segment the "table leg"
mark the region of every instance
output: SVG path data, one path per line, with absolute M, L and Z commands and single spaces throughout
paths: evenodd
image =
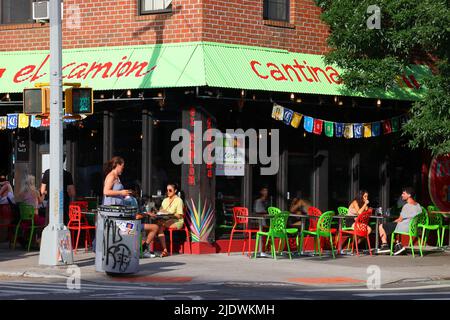
M 376 236 L 375 241 L 375 245 L 374 252 L 376 253 L 378 252 L 379 238 L 379 220 L 381 219 L 377 218 L 376 219 L 376 223 L 375 238 Z

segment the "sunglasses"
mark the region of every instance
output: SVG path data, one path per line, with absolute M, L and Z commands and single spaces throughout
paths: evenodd
M 171 189 L 167 189 L 168 192 L 173 192 L 175 190 Z

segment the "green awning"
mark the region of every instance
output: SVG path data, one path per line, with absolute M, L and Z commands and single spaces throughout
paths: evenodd
M 64 82 L 79 82 L 96 90 L 184 87 L 201 86 L 255 90 L 319 94 L 375 97 L 408 100 L 420 99 L 424 91 L 422 80 L 430 70 L 423 66 L 413 66 L 408 74 L 399 77 L 399 88 L 391 92 L 379 90 L 368 95 L 348 90 L 339 80 L 338 76 L 341 70 L 332 65 L 325 64 L 323 56 L 297 53 L 281 50 L 267 48 L 205 42 L 192 42 L 188 43 L 136 46 L 108 47 L 63 50 L 63 70 Z M 37 82 L 49 82 L 49 51 L 16 51 L 14 52 L 0 52 L 0 93 L 21 92 L 24 88 L 33 87 Z

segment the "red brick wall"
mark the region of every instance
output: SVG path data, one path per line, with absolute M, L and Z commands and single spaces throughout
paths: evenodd
M 68 48 L 115 46 L 200 41 L 209 41 L 253 45 L 285 49 L 292 51 L 321 54 L 327 50 L 325 40 L 328 28 L 319 21 L 320 10 L 314 5 L 313 0 L 291 0 L 290 24 L 271 23 L 262 19 L 262 0 L 173 0 L 173 13 L 137 16 L 137 0 L 64 0 L 63 47 Z M 49 26 L 37 24 L 23 24 L 19 25 L 0 25 L 1 51 L 30 50 L 41 50 L 48 49 Z M 72 29 L 68 27 L 68 9 L 74 5 L 79 5 L 81 16 L 80 28 Z
M 290 15 L 290 23 L 283 23 L 263 20 L 263 0 L 204 0 L 203 41 L 210 41 L 243 44 L 283 49 L 295 52 L 322 54 L 327 51 L 326 38 L 328 34 L 328 27 L 320 21 L 320 9 L 315 5 L 313 0 L 291 0 Z

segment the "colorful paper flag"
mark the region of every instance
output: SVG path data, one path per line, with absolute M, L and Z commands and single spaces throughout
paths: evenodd
M 293 114 L 294 112 L 291 110 L 287 108 L 284 108 L 283 122 L 287 125 L 291 125 L 290 124 L 292 120 Z
M 49 127 L 50 125 L 50 119 L 48 118 L 45 118 L 41 119 L 41 126 L 44 127 Z
M 0 119 L 0 130 L 5 130 L 7 127 L 7 116 L 1 116 Z
M 293 128 L 298 128 L 300 124 L 302 118 L 302 114 L 300 114 L 296 112 L 295 111 L 291 122 L 291 126 L 295 127 Z
M 372 128 L 372 136 L 375 137 L 380 136 L 381 132 L 381 123 L 379 122 L 373 122 L 371 126 Z
M 400 122 L 399 124 L 400 120 L 399 122 L 399 117 L 395 117 L 391 119 L 391 122 L 392 132 L 398 132 L 399 130 Z
M 344 137 L 348 139 L 354 138 L 353 137 L 353 124 L 345 124 L 344 131 Z
M 357 123 L 353 124 L 353 137 L 356 138 L 362 138 L 363 136 L 363 127 L 362 123 Z
M 334 123 L 332 122 L 326 121 L 324 125 L 325 129 L 325 135 L 328 137 L 333 137 L 334 131 Z
M 314 119 L 314 126 L 313 133 L 319 135 L 322 133 L 323 127 L 323 120 L 318 119 Z
M 23 114 L 19 114 L 18 127 L 21 128 L 27 128 L 29 125 L 29 116 L 25 114 L 21 113 Z
M 18 124 L 18 114 L 8 114 L 7 117 L 7 128 L 10 129 L 16 129 Z
M 313 118 L 308 116 L 304 116 L 304 127 L 305 131 L 309 132 L 310 134 L 313 130 L 314 122 L 314 120 Z
M 344 127 L 345 127 L 343 123 L 335 123 L 335 136 L 340 138 L 343 137 L 344 131 Z
M 34 115 L 33 114 L 31 118 L 31 122 L 30 126 L 34 128 L 37 128 L 41 126 L 41 121 L 40 119 L 36 119 L 36 116 Z
M 388 118 L 387 120 L 383 120 L 382 123 L 383 130 L 383 134 L 388 134 L 392 132 L 392 129 L 391 122 Z
M 281 106 L 275 103 L 274 102 L 272 113 L 272 118 L 276 120 L 283 120 L 284 112 L 284 108 Z
M 372 127 L 371 123 L 365 123 L 364 126 L 364 138 L 370 138 L 372 135 Z

